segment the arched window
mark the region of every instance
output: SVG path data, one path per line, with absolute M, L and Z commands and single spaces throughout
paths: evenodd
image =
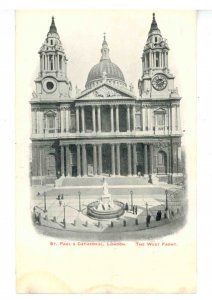
M 59 55 L 59 69 L 62 70 L 62 57 L 63 56 Z
M 156 52 L 156 59 L 155 64 L 156 62 L 156 67 L 159 67 L 159 57 L 160 53 L 158 52 Z

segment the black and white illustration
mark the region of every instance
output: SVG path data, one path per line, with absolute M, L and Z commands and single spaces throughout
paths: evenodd
M 183 228 L 186 221 L 186 182 L 185 159 L 182 142 L 184 128 L 181 123 L 181 104 L 184 99 L 180 89 L 175 85 L 175 75 L 180 76 L 183 66 L 175 65 L 176 75 L 170 67 L 170 53 L 176 50 L 169 45 L 169 36 L 163 36 L 163 30 L 160 26 L 160 13 L 148 13 L 148 24 L 139 23 L 144 43 L 137 42 L 134 49 L 141 49 L 127 54 L 135 56 L 139 66 L 140 74 L 132 83 L 126 80 L 129 76 L 122 71 L 122 65 L 129 64 L 124 59 L 119 66 L 113 58 L 114 48 L 120 43 L 124 47 L 127 39 L 118 41 L 119 37 L 111 36 L 118 32 L 98 32 L 103 37 L 100 45 L 95 41 L 96 35 L 91 36 L 91 42 L 99 52 L 99 56 L 90 61 L 90 69 L 82 68 L 80 72 L 85 79 L 83 88 L 72 83 L 75 74 L 68 71 L 72 63 L 76 66 L 77 62 L 72 60 L 71 53 L 72 49 L 66 49 L 60 26 L 61 18 L 57 21 L 57 14 L 48 18 L 49 28 L 43 28 L 43 32 L 37 31 L 37 35 L 44 37 L 42 45 L 37 45 L 39 52 L 37 59 L 39 69 L 30 101 L 31 115 L 31 160 L 30 165 L 31 191 L 31 212 L 34 226 L 40 234 L 61 238 L 81 240 L 107 240 L 111 241 L 149 239 L 167 236 Z M 78 49 L 78 59 L 85 60 L 83 54 L 91 46 L 87 43 Z M 74 41 L 75 45 L 86 34 L 86 30 L 79 34 L 78 40 Z M 132 76 L 134 66 L 129 66 Z M 119 52 L 120 61 L 123 53 Z M 172 27 L 171 23 L 166 25 Z

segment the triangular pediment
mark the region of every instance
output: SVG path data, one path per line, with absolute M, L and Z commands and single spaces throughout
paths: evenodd
M 165 109 L 160 107 L 161 108 L 159 108 L 155 110 L 154 109 L 154 113 L 164 113 L 165 115 L 166 111 Z
M 79 100 L 96 100 L 111 99 L 109 100 L 116 99 L 135 99 L 136 97 L 131 92 L 126 89 L 118 88 L 120 87 L 115 87 L 109 84 L 105 83 L 105 84 L 100 85 L 92 89 L 86 90 L 81 93 L 77 98 Z

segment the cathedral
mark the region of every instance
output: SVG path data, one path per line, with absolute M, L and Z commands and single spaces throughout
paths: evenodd
M 136 176 L 147 182 L 157 182 L 178 183 L 182 180 L 181 149 L 180 102 L 181 98 L 174 84 L 174 75 L 169 72 L 169 47 L 166 40 L 162 36 L 154 15 L 151 23 L 142 57 L 142 74 L 138 82 L 139 97 L 135 96 L 133 86 L 127 87 L 124 75 L 119 67 L 110 58 L 110 49 L 104 35 L 99 62 L 89 70 L 84 91 L 77 91 L 76 96 L 72 98 L 72 86 L 67 73 L 67 59 L 53 18 L 46 38 L 39 51 L 40 65 L 39 74 L 35 81 L 36 89 L 30 102 L 32 119 L 32 163 L 31 168 L 32 184 L 49 184 L 62 185 L 73 177 L 93 177 L 104 176 L 119 177 Z

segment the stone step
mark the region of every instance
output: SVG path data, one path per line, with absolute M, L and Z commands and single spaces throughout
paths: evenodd
M 78 178 L 70 177 L 66 177 L 60 182 L 60 186 L 99 186 L 103 185 L 103 177 L 84 177 Z M 106 180 L 109 186 L 116 185 L 144 185 L 148 184 L 148 178 L 140 177 L 107 177 Z

